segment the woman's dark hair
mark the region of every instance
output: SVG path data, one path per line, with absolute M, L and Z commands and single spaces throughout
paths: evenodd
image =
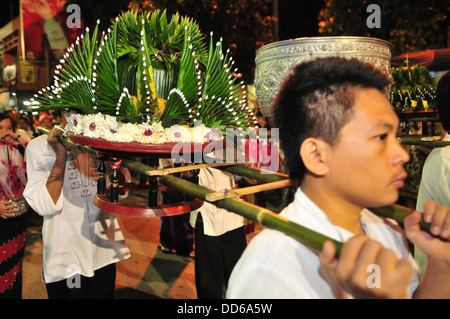
M 11 120 L 13 132 L 16 132 L 17 124 L 16 120 L 7 113 L 0 113 L 0 122 L 6 119 L 10 119 Z
M 285 156 L 287 169 L 291 179 L 299 185 L 302 181 L 305 173 L 305 168 L 299 153 L 301 145 L 306 138 L 313 137 L 321 138 L 332 145 L 338 141 L 341 130 L 345 124 L 349 122 L 353 115 L 353 106 L 355 98 L 354 88 L 374 88 L 383 93 L 387 92 L 391 81 L 386 75 L 369 64 L 365 64 L 356 59 L 349 59 L 337 57 L 317 59 L 297 65 L 283 82 L 275 100 L 273 108 L 274 122 L 274 127 L 279 129 L 280 145 Z
M 439 114 L 442 124 L 444 131 L 450 132 L 450 72 L 446 72 L 440 79 L 437 86 L 437 90 L 436 101 Z

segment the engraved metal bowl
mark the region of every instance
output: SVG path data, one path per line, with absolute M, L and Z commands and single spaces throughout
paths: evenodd
M 255 89 L 257 101 L 263 115 L 267 117 L 271 117 L 271 106 L 274 99 L 284 78 L 291 70 L 297 64 L 318 58 L 323 57 L 337 56 L 349 58 L 356 58 L 361 61 L 366 63 L 370 63 L 384 72 L 391 78 L 391 66 L 392 46 L 389 42 L 379 39 L 367 37 L 346 36 L 338 37 L 321 37 L 301 38 L 276 42 L 265 45 L 257 50 L 255 60 L 256 67 L 255 74 Z
M 29 204 L 26 202 L 25 198 L 21 197 L 23 198 L 18 198 L 14 200 L 11 201 L 11 204 L 16 205 L 18 206 L 18 210 L 16 212 L 12 213 L 10 213 L 16 217 L 21 216 L 27 212 L 29 208 Z

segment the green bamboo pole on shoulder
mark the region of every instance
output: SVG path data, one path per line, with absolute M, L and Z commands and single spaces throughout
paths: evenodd
M 392 205 L 380 207 L 372 208 L 368 209 L 378 216 L 380 216 L 392 219 L 398 222 L 402 227 L 404 219 L 414 211 L 413 209 L 404 206 L 393 204 Z M 425 223 L 423 220 L 419 223 L 421 230 L 431 233 L 430 232 L 430 224 Z
M 293 238 L 306 246 L 321 252 L 323 244 L 327 241 L 334 242 L 338 255 L 342 247 L 342 243 L 290 221 L 282 217 L 268 209 L 254 205 L 237 198 L 226 198 L 213 202 L 213 204 L 259 223 L 264 226 L 277 230 Z M 171 175 L 163 175 L 158 178 L 160 183 L 188 195 L 206 201 L 206 195 L 216 192 L 205 187 L 201 186 Z M 286 179 L 288 175 L 274 173 L 274 174 L 263 173 L 257 168 L 250 167 L 243 164 L 238 164 L 233 166 L 220 168 L 234 174 L 244 176 L 255 179 L 262 182 L 271 182 Z M 155 169 L 137 161 L 127 159 L 122 161 L 122 165 L 130 170 L 140 174 L 147 175 L 147 172 Z M 77 144 L 72 142 L 67 137 L 63 136 L 59 138 L 61 142 L 73 147 L 78 147 L 92 154 L 97 154 L 97 151 L 87 146 Z M 38 128 L 42 133 L 47 134 L 49 130 L 44 128 Z
M 342 247 L 342 243 L 304 227 L 287 219 L 282 217 L 268 209 L 257 206 L 237 198 L 227 198 L 213 202 L 214 206 L 215 205 L 259 223 L 264 226 L 277 230 L 295 239 L 306 246 L 321 252 L 324 242 L 329 241 L 334 242 L 338 255 Z M 166 175 L 159 178 L 160 182 L 165 185 L 191 196 L 206 201 L 206 195 L 215 192 L 207 188 L 181 179 L 170 175 Z
M 323 245 L 326 241 L 330 241 L 334 243 L 339 254 L 343 244 L 282 217 L 268 209 L 254 205 L 237 198 L 225 198 L 212 203 L 219 207 L 223 208 L 259 223 L 264 226 L 277 230 L 293 238 L 303 244 L 318 251 L 322 250 Z M 215 192 L 205 187 L 201 186 L 171 175 L 164 175 L 159 177 L 159 182 L 162 184 L 193 197 L 206 201 L 206 195 Z M 248 166 L 244 164 L 238 164 L 219 168 L 237 175 L 244 176 L 263 182 L 272 182 L 289 178 L 284 174 L 274 173 L 270 174 L 257 168 Z M 372 212 L 378 215 L 396 220 L 401 226 L 405 217 L 412 213 L 411 209 L 398 205 L 391 205 L 389 206 L 374 208 L 369 208 Z M 147 175 L 148 171 L 155 170 L 152 167 L 136 161 L 127 159 L 122 161 L 123 166 L 137 173 Z M 89 147 L 71 142 L 67 137 L 61 136 L 60 141 L 66 144 L 74 147 L 78 147 L 90 153 L 97 154 L 97 151 Z M 429 231 L 429 225 L 422 221 L 421 226 L 423 230 Z M 48 130 L 40 128 L 40 132 L 48 133 Z

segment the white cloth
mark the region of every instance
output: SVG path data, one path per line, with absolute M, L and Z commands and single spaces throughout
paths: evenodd
M 440 205 L 444 205 L 450 208 L 450 146 L 440 147 L 433 149 L 427 158 L 423 166 L 422 177 L 417 198 L 416 209 L 422 212 L 424 204 L 428 200 L 433 200 Z M 450 135 L 446 134 L 442 141 L 450 141 Z
M 273 229 L 265 228 L 262 232 L 253 238 L 235 267 L 230 278 L 227 293 L 227 298 L 271 298 L 309 298 L 331 299 L 339 297 L 326 277 L 324 271 L 319 262 L 318 253 L 301 244 L 293 238 Z M 310 229 L 341 242 L 347 241 L 354 234 L 332 224 L 327 217 L 299 188 L 295 195 L 294 201 L 280 213 L 281 216 Z M 401 234 L 369 211 L 365 209 L 362 213 L 362 220 L 368 236 L 380 242 L 386 247 L 391 249 L 400 257 L 409 258 L 415 270 L 409 289 L 410 294 L 418 287 L 417 265 L 409 252 Z
M 88 186 L 91 194 L 86 201 L 82 200 L 81 193 L 82 187 L 75 188 L 89 181 L 88 176 L 84 176 L 80 179 L 81 174 L 77 175 L 77 163 L 68 156 L 62 193 L 55 205 L 46 187 L 46 183 L 55 162 L 56 155 L 47 142 L 47 135 L 41 135 L 30 142 L 26 150 L 28 182 L 24 192 L 24 196 L 29 204 L 36 212 L 44 217 L 42 233 L 44 246 L 43 253 L 43 273 L 45 282 L 49 283 L 65 279 L 75 274 L 80 274 L 87 277 L 92 277 L 95 270 L 129 257 L 130 253 L 126 245 L 115 216 L 96 207 L 92 200 L 96 193 L 96 184 L 92 179 Z
M 204 229 L 204 234 L 210 236 L 218 236 L 240 227 L 244 225 L 244 218 L 241 216 L 207 202 L 205 202 L 200 209 L 191 212 L 190 221 L 191 226 L 195 228 L 195 223 L 197 218 L 197 214 L 200 212 L 202 217 Z M 233 174 L 213 168 L 203 168 L 199 170 L 199 185 L 203 186 L 215 191 L 221 191 L 230 190 L 235 188 L 235 180 Z
M 422 172 L 422 176 L 418 193 L 416 205 L 416 210 L 423 212 L 425 202 L 429 200 L 434 200 L 439 205 L 444 205 L 450 208 L 450 146 L 434 148 L 425 161 Z M 424 275 L 427 264 L 427 257 L 423 252 L 416 248 L 415 251 L 415 257 L 419 264 L 421 277 Z M 443 141 L 450 141 L 450 136 L 448 133 L 444 136 Z

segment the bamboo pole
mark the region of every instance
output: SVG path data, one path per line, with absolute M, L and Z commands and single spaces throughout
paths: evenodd
M 219 207 L 223 208 L 259 223 L 270 228 L 280 231 L 309 247 L 316 250 L 321 251 L 324 242 L 329 240 L 336 245 L 338 255 L 343 244 L 328 237 L 306 228 L 290 221 L 265 208 L 257 206 L 236 198 L 224 198 L 213 202 L 213 204 Z M 206 196 L 215 192 L 202 186 L 187 181 L 171 175 L 164 175 L 159 177 L 160 183 L 193 197 L 208 201 Z M 221 169 L 237 175 L 244 176 L 260 181 L 269 183 L 282 181 L 286 181 L 288 176 L 284 174 L 263 171 L 257 168 L 251 167 L 244 164 L 237 164 L 232 166 L 218 167 Z M 408 208 L 398 205 L 392 205 L 378 208 L 369 208 L 372 212 L 378 215 L 393 219 L 402 225 L 405 217 L 411 214 L 412 210 Z M 127 159 L 122 161 L 122 166 L 141 174 L 147 175 L 155 169 L 139 162 Z M 61 136 L 60 141 L 74 147 L 78 147 L 86 151 L 98 155 L 97 151 L 87 146 L 77 144 L 72 142 L 66 137 Z M 422 230 L 429 231 L 429 225 L 423 222 L 421 224 Z M 48 134 L 48 130 L 44 128 L 39 128 L 41 132 Z
M 265 208 L 263 208 L 236 198 L 226 198 L 214 202 L 214 205 L 223 208 L 254 221 L 259 223 L 264 226 L 280 231 L 309 247 L 321 252 L 323 244 L 327 241 L 331 241 L 335 244 L 338 256 L 342 246 L 342 243 L 290 221 Z M 206 196 L 215 192 L 205 187 L 201 186 L 171 175 L 164 175 L 159 177 L 159 182 L 162 184 L 193 197 L 206 201 Z M 263 174 L 260 170 L 241 164 L 223 168 L 232 173 L 250 177 L 259 180 L 270 180 L 274 182 L 287 179 L 285 174 Z M 149 171 L 153 171 L 153 168 L 139 162 L 131 160 L 123 160 L 121 165 L 140 174 L 147 175 Z M 96 154 L 98 152 L 88 147 L 71 142 L 67 137 L 62 136 L 58 139 L 63 143 L 76 147 L 82 147 L 85 151 Z M 41 132 L 48 134 L 48 130 L 44 128 L 40 128 Z
M 236 165 L 225 167 L 219 167 L 220 170 L 226 171 L 233 174 L 246 177 L 251 179 L 255 179 L 260 182 L 264 182 L 267 183 L 279 181 L 288 179 L 289 177 L 288 175 L 271 171 L 249 166 L 245 164 L 236 164 Z
M 403 137 L 399 137 L 399 140 L 402 145 L 410 145 L 425 146 L 430 148 L 450 146 L 450 141 L 435 140 L 427 141 L 429 140 L 424 140 L 420 137 L 411 137 L 405 136 Z
M 196 164 L 184 166 L 176 167 L 171 167 L 160 169 L 149 170 L 145 172 L 146 175 L 151 176 L 160 176 L 183 172 L 187 171 L 200 169 L 202 168 L 213 167 L 217 168 L 218 167 L 235 165 L 235 163 L 234 162 L 230 163 L 226 162 L 227 163 L 215 163 L 205 164 L 207 163 L 200 164 Z
M 342 243 L 290 221 L 267 209 L 257 206 L 236 198 L 226 198 L 214 202 L 215 206 L 223 208 L 259 223 L 264 226 L 280 231 L 309 247 L 321 252 L 323 244 L 327 241 L 334 242 L 338 255 L 342 247 Z M 202 200 L 206 200 L 207 195 L 214 192 L 205 187 L 185 181 L 171 175 L 166 175 L 159 178 L 161 183 L 186 194 L 192 197 L 198 198 Z
M 262 184 L 242 188 L 234 189 L 227 191 L 217 191 L 206 195 L 205 199 L 209 202 L 213 202 L 219 200 L 232 197 L 236 198 L 243 195 L 247 195 L 256 193 L 280 188 L 287 187 L 291 185 L 291 181 L 288 179 L 284 180 L 278 181 Z
M 375 214 L 384 217 L 392 219 L 398 222 L 403 227 L 403 222 L 405 218 L 415 211 L 410 208 L 396 204 L 392 204 L 392 205 L 380 207 L 372 208 L 368 208 Z M 425 223 L 423 220 L 420 223 L 420 228 L 425 231 L 430 232 L 430 224 Z
M 82 150 L 92 154 L 97 155 L 98 153 L 97 151 L 85 145 L 75 143 L 70 140 L 70 139 L 63 135 L 64 136 L 58 136 L 58 139 L 60 142 L 72 147 L 76 147 Z M 41 134 L 47 134 L 49 133 L 49 129 L 42 127 L 38 126 L 37 129 Z

